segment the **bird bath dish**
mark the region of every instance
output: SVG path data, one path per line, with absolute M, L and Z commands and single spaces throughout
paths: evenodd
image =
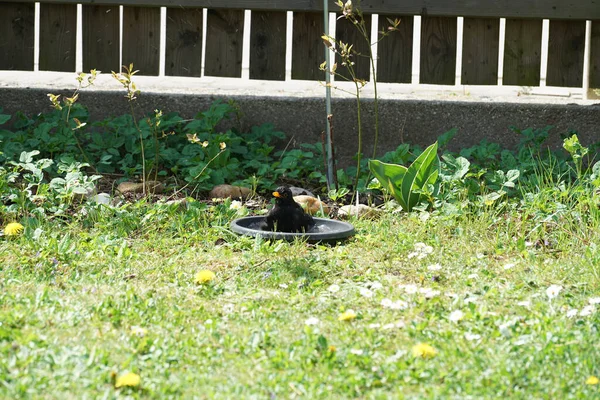
M 282 239 L 290 241 L 296 238 L 304 238 L 309 241 L 313 242 L 320 241 L 331 241 L 344 239 L 354 234 L 354 226 L 348 223 L 336 220 L 321 218 L 314 218 L 315 225 L 306 232 L 297 233 L 270 231 L 260 229 L 260 225 L 264 220 L 264 216 L 252 216 L 234 220 L 231 224 L 231 229 L 235 232 L 239 234 L 255 237 L 261 237 L 267 239 Z

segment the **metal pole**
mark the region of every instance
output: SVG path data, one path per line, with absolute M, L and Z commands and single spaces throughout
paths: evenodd
M 591 94 L 590 87 L 590 80 L 591 58 L 591 47 L 592 25 L 592 21 L 588 20 L 586 23 L 586 30 L 585 37 L 584 54 L 583 77 L 583 83 L 582 87 L 583 91 L 583 99 L 589 99 Z
M 326 68 L 325 72 L 326 92 L 326 145 L 327 167 L 327 184 L 328 190 L 334 189 L 334 166 L 332 150 L 332 146 L 331 129 L 329 117 L 331 114 L 331 76 L 329 72 L 331 67 L 330 64 L 330 51 L 328 47 L 324 45 L 325 51 L 325 56 Z M 329 36 L 329 23 L 328 0 L 323 0 L 324 14 L 324 26 L 325 34 Z

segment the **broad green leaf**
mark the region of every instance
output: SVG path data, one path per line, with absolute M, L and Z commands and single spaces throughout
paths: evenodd
M 400 188 L 405 175 L 408 169 L 402 165 L 385 163 L 378 160 L 369 160 L 369 167 L 371 171 L 383 187 L 387 189 L 391 193 L 401 206 L 405 209 L 407 205 L 404 200 L 401 193 Z
M 514 170 L 509 170 L 506 174 L 506 179 L 509 181 L 513 182 L 517 179 L 518 179 L 520 175 L 520 171 L 518 170 L 512 169 Z
M 437 154 L 437 141 L 426 149 L 411 165 L 407 171 L 401 186 L 402 197 L 407 206 L 406 211 L 410 211 L 413 206 L 420 203 L 423 199 L 421 194 L 414 192 L 415 188 L 421 190 L 429 184 L 434 185 L 434 196 L 439 191 L 439 184 L 436 184 L 439 174 L 440 166 Z
M 450 181 L 458 181 L 464 178 L 464 177 L 468 172 L 470 167 L 470 163 L 467 159 L 463 157 L 459 157 L 455 158 L 450 154 L 446 154 L 442 156 L 442 157 L 447 165 L 451 166 L 454 171 L 451 175 L 446 175 L 446 179 Z

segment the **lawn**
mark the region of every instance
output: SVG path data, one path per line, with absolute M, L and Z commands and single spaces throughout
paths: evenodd
M 383 212 L 377 220 L 353 219 L 357 235 L 338 245 L 260 240 L 234 235 L 227 226 L 240 210 L 230 207 L 230 202 L 210 204 L 191 200 L 182 205 L 141 202 L 115 207 L 97 206 L 69 219 L 30 220 L 22 235 L 0 238 L 0 398 L 9 398 L 367 398 L 598 398 L 600 367 L 599 331 L 600 271 L 598 216 L 574 205 L 553 223 L 540 223 L 539 213 L 559 199 L 548 197 L 543 204 L 491 206 L 476 213 L 435 211 Z M 215 278 L 200 284 L 198 271 L 211 270 Z
M 234 103 L 217 102 L 190 120 L 158 111 L 137 121 L 134 114 L 92 122 L 85 108 L 51 96 L 54 110 L 34 116 L 0 114 L 0 314 L 0 398 L 84 399 L 93 398 L 341 399 L 345 398 L 566 399 L 599 398 L 600 354 L 600 162 L 593 162 L 600 143 L 584 146 L 572 132 L 564 134 L 563 151 L 549 152 L 544 143 L 552 128 L 512 130 L 521 140 L 517 150 L 485 142 L 453 154 L 445 147 L 457 132 L 449 131 L 424 150 L 406 142 L 374 161 L 363 158 L 356 166 L 337 171 L 339 189 L 326 191 L 321 143 L 280 150 L 286 136 L 267 123 L 243 133 L 238 127 L 220 133 L 221 121 L 233 120 L 239 111 Z M 307 185 L 332 206 L 353 203 L 352 194 L 358 189 L 362 203 L 373 201 L 380 210 L 374 218 L 351 218 L 357 233 L 342 243 L 281 242 L 238 236 L 228 228 L 238 216 L 267 212 L 271 192 L 282 182 Z M 166 193 L 119 196 L 114 190 L 121 182 L 142 177 L 160 182 Z M 242 185 L 254 193 L 248 202 L 214 201 L 206 193 L 220 183 Z

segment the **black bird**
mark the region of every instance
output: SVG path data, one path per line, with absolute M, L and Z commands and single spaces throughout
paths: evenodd
M 291 190 L 286 186 L 279 186 L 273 194 L 276 199 L 274 207 L 269 211 L 261 228 L 264 230 L 283 232 L 306 232 L 315 224 L 314 219 L 308 214 L 304 210 L 299 204 L 294 201 Z

